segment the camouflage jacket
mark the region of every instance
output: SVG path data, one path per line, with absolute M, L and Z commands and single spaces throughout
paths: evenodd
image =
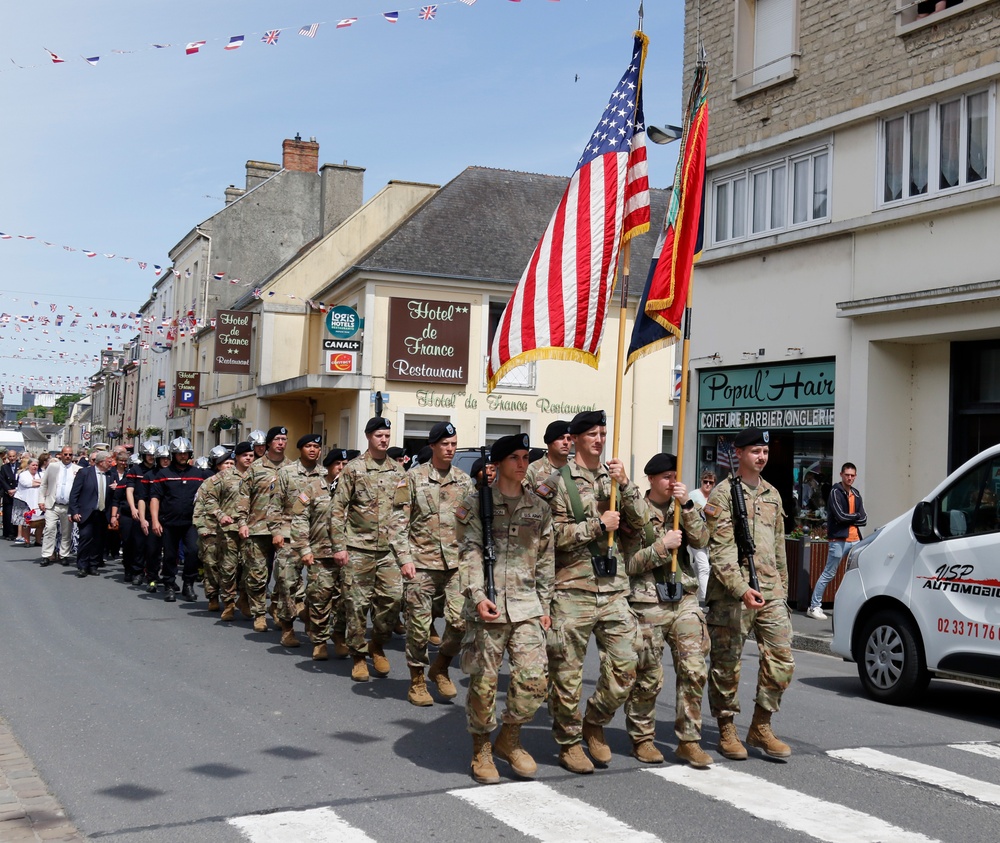
M 236 507 L 236 519 L 239 527 L 248 526 L 250 535 L 257 536 L 269 535 L 267 516 L 272 493 L 274 489 L 278 470 L 289 463 L 284 458 L 281 463 L 274 463 L 266 455 L 253 462 L 248 470 L 242 475 Z
M 403 511 L 403 520 L 408 528 L 408 537 L 398 558 L 399 566 L 412 562 L 418 569 L 449 570 L 458 569 L 460 559 L 455 510 L 458 505 L 475 490 L 475 485 L 470 476 L 457 467 L 453 467 L 443 476 L 429 461 L 406 472 L 407 496 L 399 505 Z
M 765 600 L 786 599 L 788 583 L 784 541 L 784 516 L 779 492 L 769 483 L 762 479 L 755 490 L 743 484 L 749 525 L 756 550 L 754 557 L 761 592 Z M 740 600 L 748 589 L 746 561 L 738 558 L 734 532 L 731 499 L 731 482 L 728 478 L 716 486 L 703 509 L 711 536 L 709 551 L 711 568 L 707 592 L 708 602 L 726 598 Z
M 305 508 L 309 497 L 309 488 L 316 482 L 325 485 L 325 471 L 319 464 L 307 469 L 299 459 L 283 466 L 277 473 L 274 487 L 267 513 L 267 522 L 270 534 L 274 536 L 283 536 L 286 541 L 290 539 L 292 519 L 296 513 Z
M 529 464 L 525 480 L 532 490 L 536 490 L 539 484 L 551 477 L 554 474 L 558 474 L 559 469 L 551 464 L 547 454 Z
M 304 555 L 312 554 L 316 559 L 330 559 L 333 555 L 331 535 L 332 520 L 331 516 L 333 499 L 324 473 L 320 475 L 306 475 L 304 483 L 300 489 L 300 497 L 305 496 L 307 500 L 296 506 L 290 523 L 290 547 L 300 561 Z
M 392 459 L 386 458 L 379 464 L 366 452 L 348 463 L 340 476 L 332 507 L 332 540 L 334 553 L 350 548 L 372 551 L 394 550 L 397 558 L 405 551 L 406 529 L 402 504 L 408 494 L 404 469 Z
M 199 536 L 204 537 L 215 536 L 220 529 L 219 518 L 222 514 L 219 507 L 217 490 L 223 473 L 217 472 L 206 479 L 200 486 L 195 497 L 192 524 L 197 530 Z
M 547 505 L 525 487 L 520 497 L 515 501 L 505 498 L 494 485 L 487 492 L 493 495 L 493 519 L 492 532 L 496 553 L 494 579 L 499 617 L 495 623 L 514 623 L 537 617 L 550 616 L 555 573 L 554 542 L 551 511 Z M 472 493 L 456 509 L 461 549 L 461 567 L 460 576 L 464 594 L 473 608 L 486 598 L 483 556 L 483 529 L 479 514 L 479 493 Z

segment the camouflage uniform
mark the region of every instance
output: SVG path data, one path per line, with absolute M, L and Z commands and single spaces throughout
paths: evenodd
M 219 537 L 218 574 L 219 596 L 223 604 L 236 602 L 240 585 L 242 541 L 239 536 L 236 508 L 242 474 L 234 467 L 221 472 L 219 484 L 215 489 L 217 500 L 216 518 L 228 515 L 233 519 L 231 523 L 220 527 Z
M 223 472 L 217 472 L 205 480 L 199 488 L 195 498 L 192 522 L 198 533 L 198 554 L 203 568 L 203 584 L 206 597 L 210 600 L 219 596 L 219 560 L 221 552 L 221 529 L 218 522 L 219 515 L 218 492 Z
M 306 567 L 305 601 L 307 613 L 307 631 L 313 644 L 324 643 L 332 637 L 334 631 L 343 632 L 343 619 L 341 614 L 339 629 L 336 620 L 337 609 L 341 601 L 341 568 L 334 562 L 331 535 L 333 498 L 324 473 L 308 475 L 300 490 L 300 494 L 308 499 L 295 507 L 291 520 L 288 554 L 295 557 L 298 565 L 302 565 L 302 557 L 312 554 L 314 563 Z
M 434 615 L 443 614 L 446 622 L 439 653 L 449 658 L 458 655 L 465 627 L 462 616 L 463 600 L 457 575 L 460 559 L 455 507 L 474 491 L 474 482 L 463 470 L 453 467 L 444 475 L 429 462 L 406 472 L 408 494 L 401 504 L 403 521 L 408 527 L 407 539 L 397 560 L 399 567 L 411 562 L 416 568 L 415 578 L 404 582 L 407 627 L 406 646 L 407 661 L 410 667 L 428 667 L 427 647 Z
M 548 479 L 554 474 L 558 474 L 559 469 L 551 463 L 547 453 L 540 458 L 529 465 L 526 476 L 525 481 L 532 490 L 536 490 L 540 483 Z
M 318 486 L 325 487 L 325 470 L 317 464 L 307 469 L 300 459 L 283 466 L 277 473 L 275 485 L 267 512 L 267 523 L 272 536 L 283 536 L 284 544 L 276 551 L 274 563 L 275 584 L 272 598 L 276 608 L 276 617 L 279 622 L 291 623 L 297 615 L 296 604 L 304 599 L 300 555 L 289 548 L 291 520 L 307 503 L 312 488 Z
M 248 598 L 252 615 L 256 618 L 265 615 L 265 596 L 275 552 L 267 519 L 267 514 L 279 469 L 289 462 L 284 459 L 279 463 L 272 462 L 266 455 L 254 461 L 241 480 L 236 508 L 238 528 L 249 527 L 249 538 L 244 541 L 244 589 Z
M 787 572 L 781 499 L 776 488 L 762 478 L 756 490 L 743 484 L 751 536 L 756 546 L 755 563 L 765 607 L 757 610 L 746 609 L 741 598 L 748 589 L 746 568 L 738 558 L 731 507 L 731 481 L 727 479 L 715 487 L 704 509 L 711 535 L 709 548 L 711 569 L 707 593 L 709 607 L 707 618 L 711 643 L 711 667 L 709 677 L 709 698 L 712 714 L 717 717 L 730 717 L 740 712 L 738 696 L 741 654 L 749 631 L 753 629 L 760 655 L 757 687 L 755 701 L 768 712 L 778 711 L 782 694 L 791 682 L 794 666 L 791 648 L 791 626 L 787 603 Z
M 544 632 L 538 618 L 551 614 L 554 573 L 552 515 L 546 504 L 525 489 L 517 500 L 506 499 L 495 485 L 483 492 L 493 494 L 493 535 L 496 551 L 494 574 L 498 620 L 489 622 L 481 620 L 475 607 L 486 598 L 482 548 L 483 532 L 478 512 L 478 494 L 471 494 L 456 510 L 461 546 L 461 575 L 467 618 L 461 658 L 462 670 L 471 676 L 466 705 L 468 731 L 473 734 L 488 735 L 496 726 L 496 698 L 499 670 L 506 650 L 510 664 L 510 679 L 502 722 L 515 725 L 528 723 L 545 700 L 548 679 Z
M 340 476 L 332 507 L 332 552 L 349 551 L 349 560 L 342 572 L 348 647 L 355 656 L 368 653 L 365 635 L 369 608 L 372 614 L 373 640 L 381 644 L 387 641 L 397 620 L 402 597 L 402 579 L 395 559 L 404 551 L 406 532 L 402 506 L 408 492 L 403 468 L 388 457 L 377 463 L 367 451 L 346 465 Z
M 698 581 L 686 546 L 700 548 L 708 546 L 709 533 L 700 510 L 695 506 L 681 512 L 682 544 L 677 550 L 677 584 L 684 591 L 680 602 L 659 602 L 655 583 L 668 580 L 672 554 L 659 540 L 673 525 L 675 503 L 672 499 L 662 506 L 650 501 L 647 495 L 644 501 L 649 513 L 651 530 L 643 534 L 631 533 L 623 538 L 631 589 L 629 602 L 638 617 L 642 636 L 642 649 L 639 655 L 636 681 L 625 705 L 627 731 L 634 744 L 655 738 L 655 702 L 663 684 L 664 674 L 662 660 L 665 642 L 670 646 L 676 678 L 675 734 L 680 741 L 699 741 L 701 736 L 701 704 L 707 677 L 706 657 L 710 651 L 705 619 L 697 600 Z
M 607 554 L 607 537 L 600 525 L 600 514 L 608 509 L 612 482 L 607 467 L 603 464 L 594 472 L 571 460 L 567 467 L 580 495 L 585 519 L 577 524 L 562 475 L 553 489 L 538 490 L 538 494 L 547 493 L 553 516 L 556 576 L 548 651 L 551 681 L 550 696 L 554 739 L 565 747 L 582 741 L 583 721 L 603 728 L 626 699 L 635 681 L 639 640 L 638 623 L 627 599 L 629 584 L 624 565 L 619 561 L 616 577 L 595 577 L 590 546 L 594 541 Z M 601 672 L 594 692 L 588 700 L 584 717 L 578 708 L 582 697 L 583 664 L 591 633 L 596 637 L 601 659 Z M 642 529 L 646 516 L 638 488 L 631 481 L 618 495 L 623 522 L 638 531 Z

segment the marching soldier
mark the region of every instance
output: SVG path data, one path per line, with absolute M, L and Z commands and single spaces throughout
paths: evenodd
M 346 624 L 342 583 L 343 577 L 341 567 L 335 564 L 332 569 L 333 582 L 330 628 L 330 636 L 334 643 L 334 654 L 339 658 L 346 658 L 349 654 L 345 636 Z M 326 479 L 332 504 L 332 498 L 339 483 L 339 479 L 349 459 L 349 451 L 334 447 L 324 459 L 323 465 L 327 472 Z M 307 586 L 307 610 L 309 603 Z
M 223 473 L 216 491 L 217 501 L 216 513 L 220 530 L 219 534 L 220 540 L 218 555 L 218 584 L 220 601 L 223 608 L 221 620 L 230 621 L 235 620 L 235 611 L 238 607 L 246 618 L 252 617 L 245 593 L 243 593 L 241 572 L 242 542 L 238 533 L 237 508 L 241 482 L 254 460 L 253 446 L 248 442 L 240 442 L 234 449 L 234 466 Z
M 547 426 L 543 438 L 547 449 L 544 455 L 530 464 L 528 469 L 527 480 L 530 487 L 534 490 L 541 482 L 560 470 L 568 462 L 568 458 L 572 445 L 572 437 L 569 432 L 569 422 L 561 419 L 552 422 Z
M 748 752 L 737 736 L 733 718 L 740 712 L 738 692 L 742 651 L 749 631 L 753 629 L 760 655 L 754 715 L 745 742 L 776 758 L 787 758 L 792 749 L 774 735 L 771 726 L 771 715 L 779 709 L 782 695 L 790 683 L 795 666 L 791 649 L 791 624 L 786 602 L 788 577 L 784 545 L 783 512 L 779 491 L 760 476 L 768 460 L 769 432 L 750 427 L 739 433 L 733 442 L 738 462 L 738 473 L 745 498 L 748 526 L 756 551 L 754 557 L 760 590 L 749 587 L 747 560 L 740 557 L 735 538 L 731 477 L 716 486 L 704 509 L 711 535 L 707 622 L 711 644 L 711 667 L 709 675 L 709 699 L 712 713 L 718 720 L 720 735 L 718 750 L 726 759 L 745 760 Z
M 467 623 L 462 652 L 462 669 L 471 676 L 466 705 L 467 727 L 473 738 L 472 775 L 477 782 L 489 784 L 500 782 L 492 754 L 508 762 L 516 775 L 532 779 L 538 770 L 535 761 L 520 744 L 520 731 L 544 702 L 548 683 L 545 636 L 551 625 L 554 570 L 552 515 L 548 506 L 525 486 L 529 446 L 525 433 L 500 438 L 492 446 L 490 460 L 498 469 L 496 484 L 469 495 L 456 510 L 462 553 L 462 577 L 465 587 Z M 487 598 L 483 556 L 484 529 L 479 515 L 479 495 L 491 495 L 493 507 L 492 533 L 496 554 L 493 576 L 496 589 L 496 602 Z M 496 698 L 499 670 L 506 651 L 510 666 L 510 679 L 500 732 L 492 748 L 489 738 L 496 725 Z
M 219 589 L 219 564 L 222 546 L 221 515 L 219 501 L 219 493 L 225 476 L 234 463 L 234 456 L 225 446 L 217 445 L 211 449 L 209 457 L 215 472 L 202 483 L 195 500 L 193 523 L 197 531 L 198 539 L 198 552 L 203 571 L 203 582 L 209 611 L 216 611 L 220 610 Z

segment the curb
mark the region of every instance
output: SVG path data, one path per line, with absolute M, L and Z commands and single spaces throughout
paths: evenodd
M 801 650 L 825 655 L 832 656 L 832 638 L 827 635 L 808 634 L 794 633 L 791 645 L 792 649 Z

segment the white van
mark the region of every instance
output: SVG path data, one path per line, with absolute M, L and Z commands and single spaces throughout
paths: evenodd
M 848 557 L 847 570 L 835 597 L 833 653 L 857 662 L 860 680 L 869 696 L 891 704 L 907 704 L 925 689 L 931 677 L 969 680 L 1000 689 L 1000 448 L 998 444 L 965 463 L 916 506 L 853 547 Z

